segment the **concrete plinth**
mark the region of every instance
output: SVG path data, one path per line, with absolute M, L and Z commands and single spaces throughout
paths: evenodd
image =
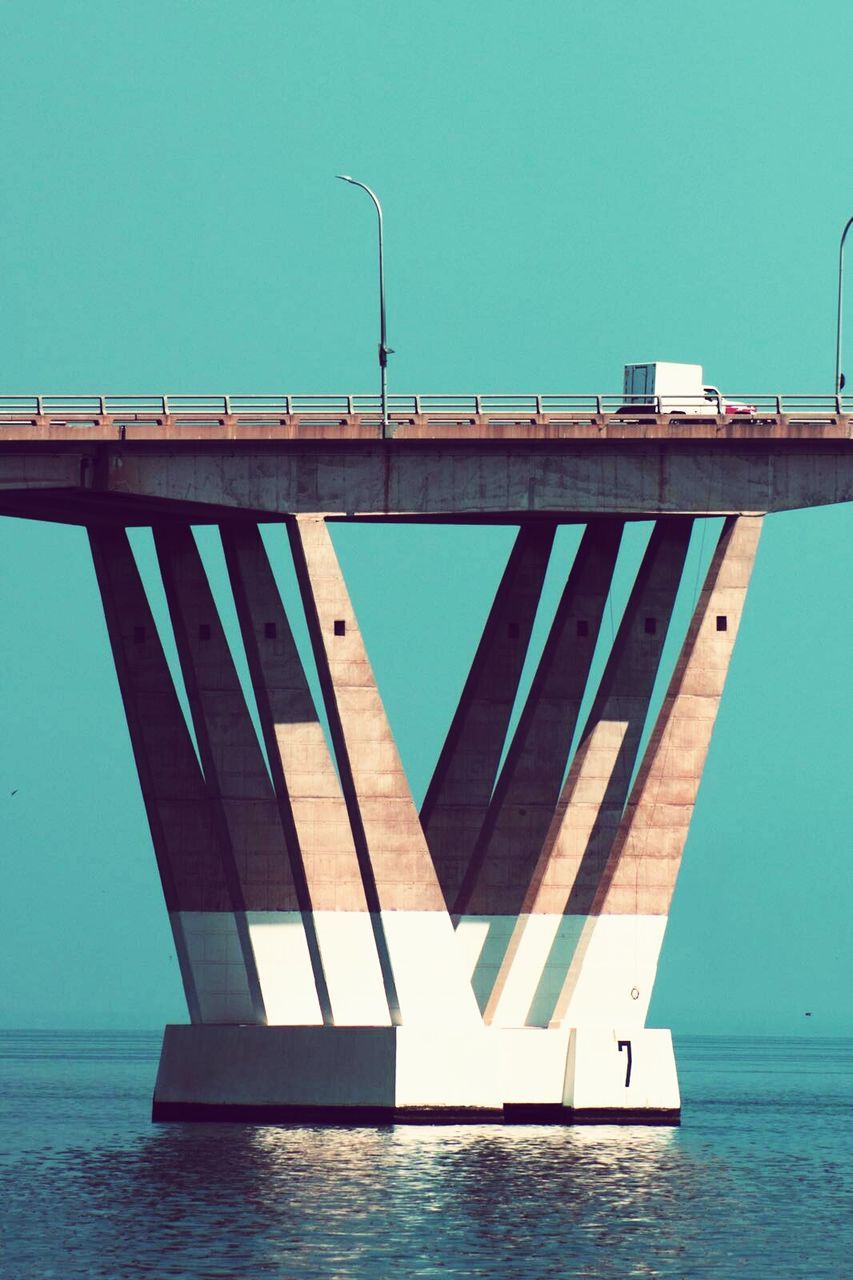
M 260 1026 L 170 1026 L 166 1028 L 153 1105 L 154 1121 L 207 1120 L 272 1123 L 298 1121 L 356 1124 L 396 1121 L 429 1123 L 533 1121 L 558 1122 L 678 1122 L 678 1090 L 669 1032 L 632 1032 L 632 1048 L 639 1045 L 636 1077 L 625 1090 L 626 1059 L 609 1032 L 554 1029 Z M 613 1057 L 617 1065 L 608 1073 L 607 1058 Z
M 568 1050 L 564 1102 L 579 1120 L 620 1122 L 625 1114 L 640 1117 L 644 1115 L 662 1120 L 680 1115 L 680 1096 L 670 1030 L 625 1028 L 621 1029 L 585 1027 L 572 1030 Z

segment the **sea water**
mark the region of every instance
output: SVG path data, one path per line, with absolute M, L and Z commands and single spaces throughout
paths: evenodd
M 676 1043 L 683 1098 L 682 1127 L 392 1126 L 357 1128 L 150 1123 L 150 1101 L 159 1050 L 158 1034 L 0 1033 L 0 1275 L 8 1280 L 146 1277 L 247 1277 L 399 1278 L 404 1277 L 789 1277 L 852 1277 L 853 1269 L 853 1041 L 684 1038 Z

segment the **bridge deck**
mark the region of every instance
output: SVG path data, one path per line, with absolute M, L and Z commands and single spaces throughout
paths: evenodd
M 150 440 L 155 441 L 289 440 L 372 441 L 382 437 L 423 440 L 592 440 L 604 437 L 613 440 L 688 440 L 721 438 L 735 440 L 824 439 L 843 440 L 853 436 L 853 414 L 792 408 L 788 413 L 699 416 L 659 413 L 563 412 L 523 416 L 515 412 L 462 413 L 437 411 L 410 415 L 393 414 L 384 433 L 378 414 L 331 414 L 326 411 L 304 411 L 288 414 L 249 412 L 222 414 L 182 411 L 164 413 L 132 412 L 101 414 L 56 410 L 32 415 L 0 413 L 0 447 L 9 442 Z
M 266 519 L 311 512 L 352 519 L 524 520 L 539 514 L 567 521 L 601 515 L 641 518 L 662 514 L 755 514 L 853 500 L 853 401 L 837 397 L 751 396 L 756 412 L 693 414 L 621 411 L 621 397 L 420 397 L 396 397 L 385 429 L 372 397 L 251 397 L 165 397 L 0 397 L 0 513 L 79 523 L 150 523 L 172 516 L 204 523 L 237 518 Z

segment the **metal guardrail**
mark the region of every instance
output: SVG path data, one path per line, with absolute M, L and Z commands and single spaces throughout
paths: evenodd
M 789 393 L 766 395 L 727 395 L 718 397 L 662 396 L 647 398 L 617 394 L 398 394 L 387 397 L 390 418 L 434 417 L 579 418 L 616 415 L 637 416 L 651 413 L 690 416 L 743 416 L 762 418 L 827 416 L 853 414 L 853 396 Z M 0 421 L 43 418 L 91 421 L 101 418 L 136 420 L 152 420 L 163 417 L 191 419 L 308 417 L 312 418 L 379 417 L 382 410 L 378 394 L 309 395 L 50 395 L 0 395 Z M 750 406 L 750 413 L 742 415 L 730 407 L 739 404 Z

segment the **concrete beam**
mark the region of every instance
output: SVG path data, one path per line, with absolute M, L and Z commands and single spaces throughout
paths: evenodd
M 562 782 L 622 534 L 621 521 L 601 521 L 590 526 L 582 540 L 570 572 L 517 727 L 480 830 L 471 862 L 452 908 L 456 915 L 501 914 L 514 915 L 520 908 L 536 859 L 549 826 Z
M 481 1018 L 457 954 L 453 930 L 440 887 L 325 521 L 317 518 L 302 518 L 288 522 L 293 554 L 327 712 L 332 742 L 384 969 L 387 991 L 397 998 L 393 1018 L 405 1025 L 478 1024 Z
M 206 781 L 222 838 L 230 848 L 237 871 L 250 941 L 257 967 L 260 998 L 267 1023 L 318 1024 L 329 1014 L 321 1005 L 318 990 L 324 987 L 322 976 L 315 971 L 316 950 L 309 945 L 290 858 L 298 854 L 287 847 L 274 794 L 208 581 L 189 526 L 155 530 L 155 541 Z
M 90 543 L 138 774 L 192 1023 L 252 1023 L 264 1021 L 257 1002 L 258 983 L 253 953 L 248 938 L 238 877 L 228 845 L 222 841 L 201 771 L 131 548 L 124 530 L 89 530 Z
M 325 513 L 343 517 L 508 518 L 520 521 L 533 515 L 566 520 L 609 514 L 643 519 L 656 514 L 756 514 L 853 500 L 853 440 L 826 437 L 822 428 L 801 431 L 798 438 L 709 438 L 682 426 L 668 434 L 652 436 L 634 427 L 634 438 L 554 439 L 529 433 L 524 439 L 366 440 L 203 441 L 43 442 L 0 444 L 0 486 L 18 513 L 36 515 L 64 490 L 79 493 L 95 513 L 105 496 L 156 499 L 175 504 L 176 517 L 185 514 L 185 504 L 219 509 L 219 521 L 229 512 L 253 512 L 257 517 Z M 20 494 L 32 493 L 31 506 L 20 506 Z
M 299 852 L 294 862 L 302 908 L 316 940 L 333 1026 L 390 1026 L 389 1007 L 344 798 L 279 591 L 257 526 L 231 524 L 222 527 L 223 544 L 281 821 L 290 848 Z
M 651 995 L 669 909 L 756 554 L 762 522 L 759 518 L 731 517 L 725 523 L 678 660 L 608 859 L 580 928 L 579 942 L 552 1017 L 552 1025 L 577 1025 L 588 1022 L 642 1027 Z
M 453 908 L 460 942 L 480 1008 L 485 1009 L 558 799 L 621 538 L 622 522 L 604 521 L 591 524 L 580 544 L 558 607 L 528 696 Z
M 127 446 L 119 468 L 102 473 L 109 491 L 285 513 L 482 515 L 490 512 L 573 516 L 748 512 L 753 513 L 853 500 L 853 445 L 835 442 L 769 444 L 765 442 L 679 441 L 489 442 L 468 445 L 455 441 L 393 441 L 385 445 L 364 442 L 336 444 L 209 447 L 194 452 L 151 446 Z
M 488 617 L 475 657 L 421 808 L 421 822 L 448 908 L 452 909 L 488 807 L 515 700 L 555 532 L 553 523 L 534 523 L 520 529 Z
M 588 914 L 621 820 L 690 539 L 692 520 L 675 516 L 656 523 L 622 619 L 600 685 L 540 853 L 512 923 L 512 934 L 484 1013 L 485 1020 L 500 1025 L 548 1025 L 564 983 L 578 936 L 578 919 Z

